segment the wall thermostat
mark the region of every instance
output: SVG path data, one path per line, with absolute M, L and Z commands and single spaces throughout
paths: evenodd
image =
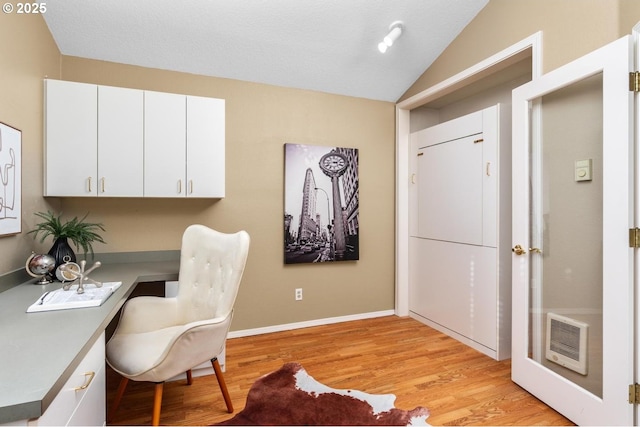
M 575 161 L 575 182 L 584 181 L 592 181 L 592 159 L 587 159 L 585 160 L 581 160 Z

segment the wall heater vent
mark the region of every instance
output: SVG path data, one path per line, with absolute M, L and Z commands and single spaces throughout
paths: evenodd
M 546 359 L 579 373 L 583 375 L 587 375 L 587 345 L 588 325 L 583 322 L 553 313 L 547 313 L 546 355 Z

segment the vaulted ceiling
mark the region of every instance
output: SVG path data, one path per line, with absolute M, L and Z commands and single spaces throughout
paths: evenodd
M 164 0 L 60 0 L 47 3 L 47 11 L 43 16 L 62 54 L 66 55 L 169 70 L 394 102 L 403 94 L 490 0 Z M 383 55 L 377 47 L 395 21 L 402 21 L 403 34 Z

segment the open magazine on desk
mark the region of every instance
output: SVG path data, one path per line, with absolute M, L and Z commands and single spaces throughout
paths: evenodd
M 44 293 L 40 298 L 27 308 L 26 312 L 37 312 L 81 308 L 101 306 L 119 287 L 123 282 L 104 282 L 100 288 L 92 284 L 85 284 L 84 289 L 84 293 L 80 294 L 77 293 L 77 285 L 71 286 L 69 290 L 59 289 Z

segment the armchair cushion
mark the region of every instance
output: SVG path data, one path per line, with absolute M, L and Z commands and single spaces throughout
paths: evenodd
M 140 296 L 130 299 L 124 306 L 121 314 L 116 332 L 116 334 L 128 334 L 149 332 L 182 324 L 178 310 L 177 298 L 167 298 L 152 296 Z
M 165 328 L 153 331 L 127 334 L 121 333 L 113 336 L 107 347 L 107 361 L 112 368 L 125 377 L 138 381 L 162 382 L 187 371 L 221 353 L 232 317 L 231 314 L 224 318 L 218 318 Z

